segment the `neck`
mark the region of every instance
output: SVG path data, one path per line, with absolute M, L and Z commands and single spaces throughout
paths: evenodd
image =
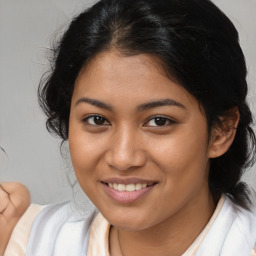
M 144 255 L 150 256 L 156 255 L 167 256 L 181 256 L 189 247 L 201 232 L 208 222 L 212 215 L 215 208 L 215 204 L 210 193 L 192 202 L 181 211 L 176 213 L 164 221 L 156 225 L 145 230 L 136 231 L 118 230 L 113 228 L 113 233 L 119 241 L 119 249 L 118 247 L 119 254 L 116 255 L 129 256 L 131 255 L 135 256 Z M 116 254 L 111 252 L 111 256 Z

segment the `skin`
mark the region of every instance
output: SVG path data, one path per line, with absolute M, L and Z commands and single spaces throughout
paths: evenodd
M 0 185 L 0 255 L 4 255 L 3 254 L 10 238 L 12 232 L 15 226 L 28 207 L 30 203 L 30 195 L 26 187 L 22 184 L 13 182 L 5 183 Z
M 199 234 L 209 220 L 215 208 L 215 204 L 208 187 L 208 176 L 211 157 L 217 157 L 227 150 L 229 145 L 225 139 L 217 133 L 209 140 L 206 118 L 196 99 L 181 86 L 168 78 L 161 68 L 156 58 L 145 54 L 127 57 L 114 50 L 97 54 L 80 72 L 76 81 L 72 99 L 69 128 L 69 142 L 72 161 L 77 178 L 82 188 L 106 219 L 113 225 L 110 234 L 110 250 L 111 256 L 120 255 L 170 255 L 174 256 L 183 254 Z M 105 191 L 103 181 L 114 178 L 126 179 L 131 177 L 143 179 L 155 182 L 150 192 L 137 200 L 127 203 L 120 203 L 109 196 Z M 151 102 L 166 100 L 167 98 L 176 104 L 164 104 L 157 106 L 140 107 Z M 94 118 L 89 115 L 100 115 L 103 119 L 102 125 L 97 125 Z M 157 125 L 155 117 L 161 115 L 164 125 Z M 104 103 L 108 108 L 103 108 L 101 104 L 96 104 L 91 99 Z M 234 135 L 229 137 L 231 144 Z

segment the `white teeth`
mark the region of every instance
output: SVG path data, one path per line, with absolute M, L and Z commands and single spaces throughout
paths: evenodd
M 133 184 L 130 184 L 126 185 L 126 191 L 135 191 L 135 185 Z
M 142 184 L 136 184 L 136 190 L 138 190 L 142 189 Z
M 137 191 L 147 187 L 147 184 L 139 184 L 141 183 L 135 184 L 128 184 L 126 185 L 124 184 L 108 183 L 108 185 L 109 187 L 115 189 L 113 190 L 117 190 L 121 192 L 125 191 L 132 192 L 137 190 Z
M 117 189 L 118 191 L 122 191 L 121 192 L 126 190 L 126 186 L 123 184 L 118 184 Z

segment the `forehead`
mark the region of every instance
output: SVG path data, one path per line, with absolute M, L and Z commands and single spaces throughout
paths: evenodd
M 113 102 L 117 99 L 122 99 L 124 104 L 125 103 L 138 101 L 138 104 L 144 101 L 165 98 L 173 98 L 177 101 L 187 102 L 189 104 L 198 104 L 197 100 L 179 84 L 175 80 L 171 80 L 167 75 L 160 60 L 152 55 L 144 54 L 129 56 L 125 56 L 116 51 L 106 51 L 97 55 L 86 65 L 82 68 L 75 83 L 73 98 L 84 97 L 92 97 Z
M 125 55 L 119 51 L 115 50 L 110 50 L 108 51 L 104 51 L 98 54 L 91 59 L 81 70 L 79 74 L 78 79 L 81 75 L 86 73 L 87 76 L 89 76 L 93 73 L 103 75 L 110 80 L 114 81 L 128 76 L 130 82 L 136 75 L 136 77 L 140 76 L 142 80 L 149 73 L 156 74 L 168 77 L 164 69 L 162 61 L 157 57 L 153 55 L 147 54 L 129 55 Z

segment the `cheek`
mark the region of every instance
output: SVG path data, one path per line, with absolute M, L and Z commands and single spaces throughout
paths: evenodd
M 88 136 L 86 136 L 86 133 L 77 125 L 70 125 L 69 134 L 69 146 L 72 162 L 74 169 L 75 172 L 78 177 L 88 175 L 92 170 L 97 160 L 97 147 L 98 149 L 97 143 L 94 139 Z
M 180 129 L 176 134 L 171 134 L 168 138 L 164 138 L 160 140 L 152 142 L 152 149 L 151 154 L 152 158 L 157 165 L 161 166 L 161 169 L 165 171 L 167 175 L 172 175 L 174 182 L 178 180 L 183 178 L 188 179 L 192 177 L 197 177 L 203 174 L 207 168 L 208 158 L 208 151 L 207 147 L 208 135 L 206 129 L 201 129 L 195 133 L 192 128 L 184 127 L 184 129 Z
M 70 133 L 69 141 L 70 153 L 74 171 L 78 182 L 83 190 L 91 200 L 95 200 L 94 199 L 92 191 L 94 191 L 95 187 L 95 181 L 97 181 L 97 178 L 95 174 L 95 168 L 98 163 L 98 159 L 95 152 L 96 148 L 95 143 L 91 143 L 87 140 L 85 136 L 81 135 L 78 133 Z
M 163 209 L 161 211 L 167 213 L 171 211 L 175 211 L 190 200 L 193 196 L 208 188 L 208 166 L 207 143 L 207 133 L 203 131 L 196 136 L 191 131 L 187 132 L 183 132 L 174 136 L 170 136 L 169 140 L 164 140 L 157 145 L 155 141 L 155 150 L 151 153 L 154 164 L 158 166 L 162 173 L 162 181 L 160 185 L 161 196 L 159 197 L 158 202 L 162 204 Z M 169 205 L 165 203 L 169 201 Z

